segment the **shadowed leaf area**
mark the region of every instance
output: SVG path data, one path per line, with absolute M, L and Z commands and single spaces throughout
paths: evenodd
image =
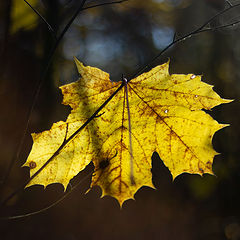
M 71 106 L 72 110 L 65 122 L 61 121 L 53 124 L 50 130 L 32 135 L 34 143 L 30 154 L 24 166 L 29 166 L 31 176 L 39 170 L 54 154 L 56 155 L 49 163 L 28 185 L 41 184 L 45 186 L 49 184 L 59 182 L 66 188 L 70 180 L 81 171 L 92 161 L 96 170 L 92 178 L 91 187 L 98 185 L 102 190 L 102 196 L 109 195 L 116 198 L 121 205 L 125 200 L 133 198 L 137 190 L 143 186 L 154 187 L 152 183 L 151 162 L 151 156 L 154 151 L 158 152 L 165 165 L 171 172 L 173 179 L 183 172 L 199 174 L 201 175 L 205 173 L 213 174 L 212 169 L 213 158 L 217 154 L 212 146 L 212 138 L 215 132 L 228 125 L 218 123 L 208 114 L 200 109 L 209 110 L 220 104 L 231 102 L 231 100 L 222 99 L 219 95 L 212 90 L 212 86 L 201 81 L 201 77 L 193 74 L 169 74 L 169 62 L 158 66 L 147 72 L 127 82 L 127 90 L 123 86 L 122 82 L 111 82 L 109 74 L 97 68 L 85 66 L 75 58 L 77 67 L 81 77 L 78 81 L 60 87 L 63 94 L 63 104 Z M 113 97 L 106 105 L 75 137 L 71 137 L 97 110 L 114 93 Z M 127 106 L 127 94 L 129 102 L 129 110 Z M 128 111 L 131 117 L 130 126 Z

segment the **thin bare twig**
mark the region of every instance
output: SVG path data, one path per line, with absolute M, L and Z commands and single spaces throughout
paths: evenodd
M 72 187 L 70 191 L 66 192 L 57 200 L 48 206 L 41 209 L 40 210 L 28 213 L 14 216 L 4 217 L 0 217 L 0 220 L 12 220 L 19 219 L 36 215 L 44 212 L 55 206 L 68 197 L 70 193 L 71 193 L 80 185 L 87 179 L 96 171 L 92 170 L 85 176 L 75 185 Z
M 56 33 L 52 27 L 47 21 L 36 9 L 32 7 L 30 3 L 26 0 L 23 1 L 36 13 L 39 17 L 47 26 L 52 35 L 54 36 L 55 40 L 57 40 L 57 38 Z
M 83 8 L 83 10 L 85 10 L 97 7 L 108 5 L 117 4 L 122 3 L 130 0 L 121 0 L 119 1 L 110 2 L 102 3 L 90 6 Z
M 202 32 L 214 31 L 218 29 L 228 27 L 234 24 L 236 24 L 239 22 L 237 21 L 229 25 L 230 24 L 220 26 L 215 28 L 208 28 L 204 29 L 206 26 L 218 17 L 231 10 L 232 9 L 237 7 L 240 6 L 240 3 L 234 5 L 232 5 L 225 9 L 219 12 L 215 15 L 212 17 L 202 25 L 196 29 L 189 33 L 177 39 L 176 38 L 176 34 L 174 34 L 174 37 L 171 43 L 167 46 L 158 54 L 153 58 L 144 66 L 137 71 L 130 79 L 134 78 L 138 75 L 145 71 L 149 66 L 153 64 L 154 60 L 155 61 L 161 56 L 170 48 L 174 45 L 175 45 L 189 38 Z
M 225 0 L 227 4 L 231 7 L 233 6 L 231 2 L 229 0 Z

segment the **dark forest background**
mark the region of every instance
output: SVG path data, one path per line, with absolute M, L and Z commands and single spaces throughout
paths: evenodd
M 216 107 L 209 113 L 219 122 L 232 124 L 215 134 L 213 141 L 214 149 L 222 154 L 215 157 L 213 169 L 216 176 L 182 174 L 172 182 L 171 175 L 155 152 L 153 156 L 153 181 L 157 190 L 144 187 L 135 194 L 136 201 L 130 200 L 124 203 L 122 211 L 115 199 L 108 197 L 100 199 L 101 191 L 98 187 L 86 194 L 90 181 L 90 177 L 63 201 L 53 208 L 34 216 L 16 220 L 0 220 L 0 239 L 57 239 L 61 240 L 90 239 L 145 239 L 176 240 L 209 239 L 213 240 L 230 239 L 235 240 L 240 239 L 240 166 L 239 157 L 240 119 L 239 108 L 240 86 L 240 24 L 229 28 L 199 34 L 175 45 L 151 65 L 149 69 L 170 59 L 170 72 L 202 74 L 204 81 L 215 86 L 215 91 L 225 98 L 236 100 L 231 103 Z M 53 122 L 65 119 L 71 109 L 60 104 L 62 99 L 58 86 L 77 80 L 78 76 L 73 60 L 74 55 L 87 65 L 96 66 L 110 73 L 112 80 L 117 81 L 121 79 L 122 74 L 127 77 L 132 75 L 171 42 L 175 33 L 178 38 L 195 29 L 221 10 L 229 6 L 226 1 L 216 0 L 130 0 L 120 4 L 108 5 L 82 11 L 78 16 L 55 51 L 54 57 L 45 78 L 31 118 L 28 131 L 19 158 L 15 159 L 16 153 L 27 119 L 28 112 L 33 100 L 34 91 L 46 67 L 50 50 L 54 46 L 55 38 L 46 25 L 30 8 L 23 0 L 0 0 L 0 97 L 1 106 L 0 117 L 0 175 L 1 191 L 0 199 L 3 199 L 29 178 L 29 169 L 20 167 L 25 162 L 31 148 L 32 142 L 30 133 L 49 129 Z M 11 216 L 39 210 L 60 198 L 64 191 L 60 184 L 53 184 L 44 189 L 40 186 L 34 186 L 26 189 L 18 194 L 8 202 L 7 206 L 1 207 L 0 216 Z M 80 5 L 81 0 L 28 0 L 42 14 L 51 25 L 58 36 Z M 240 6 L 219 17 L 208 26 L 212 28 L 240 19 Z M 81 181 L 87 170 L 73 179 L 72 184 Z M 86 1 L 86 7 L 105 1 Z M 5 177 L 13 160 L 15 160 L 7 179 Z M 231 0 L 232 5 L 240 2 Z

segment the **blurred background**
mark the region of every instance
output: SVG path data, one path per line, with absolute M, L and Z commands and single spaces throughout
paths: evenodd
M 0 0 L 0 98 L 1 105 L 0 124 L 0 167 L 1 201 L 29 178 L 29 168 L 21 168 L 31 149 L 32 142 L 30 133 L 43 131 L 50 128 L 53 122 L 66 119 L 71 108 L 61 105 L 62 98 L 58 86 L 77 80 L 78 76 L 73 60 L 74 55 L 87 65 L 96 66 L 109 73 L 113 81 L 119 81 L 123 73 L 127 78 L 134 74 L 172 41 L 174 34 L 178 38 L 196 29 L 224 8 L 229 7 L 229 2 L 222 0 L 130 0 L 120 4 L 102 6 L 81 11 L 67 32 L 57 48 L 43 83 L 30 119 L 28 113 L 34 98 L 36 88 L 46 68 L 50 52 L 55 43 L 55 35 L 59 35 L 82 2 L 78 0 L 28 0 L 33 7 L 38 10 L 53 28 L 54 33 L 50 31 L 46 25 L 23 0 Z M 86 194 L 90 181 L 90 177 L 86 180 L 62 202 L 46 211 L 34 216 L 16 220 L 0 220 L 0 239 L 61 239 L 65 240 L 86 239 L 159 239 L 163 240 L 182 239 L 186 240 L 197 239 L 240 239 L 240 164 L 239 160 L 240 116 L 239 112 L 240 82 L 240 24 L 223 29 L 199 34 L 175 45 L 153 63 L 147 70 L 170 59 L 170 72 L 202 74 L 204 81 L 215 86 L 214 90 L 224 98 L 235 99 L 232 103 L 216 107 L 209 114 L 220 122 L 232 124 L 214 134 L 213 143 L 215 150 L 222 154 L 215 157 L 213 169 L 216 176 L 183 174 L 177 177 L 173 183 L 170 173 L 156 153 L 152 156 L 153 170 L 153 182 L 157 190 L 143 187 L 135 195 L 136 201 L 130 200 L 124 203 L 121 211 L 115 199 L 108 197 L 100 199 L 101 191 L 98 187 Z M 60 184 L 51 184 L 45 190 L 40 186 L 33 186 L 17 194 L 0 211 L 1 216 L 12 216 L 39 210 L 60 198 L 64 191 Z M 214 20 L 208 27 L 214 28 L 240 19 L 239 6 Z M 21 137 L 28 119 L 29 127 L 17 160 L 16 155 Z M 72 185 L 78 183 L 89 172 L 90 166 L 72 180 Z M 84 6 L 86 7 L 109 1 L 89 1 Z M 230 0 L 232 4 L 240 3 L 240 0 Z

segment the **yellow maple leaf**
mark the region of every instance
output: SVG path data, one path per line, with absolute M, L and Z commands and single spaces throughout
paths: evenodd
M 61 121 L 53 124 L 52 128 L 48 131 L 32 135 L 34 143 L 30 154 L 24 166 L 29 166 L 31 177 L 50 159 L 51 160 L 38 175 L 34 177 L 28 185 L 39 184 L 46 185 L 57 182 L 62 183 L 66 187 L 72 177 L 82 171 L 92 160 L 97 170 L 92 179 L 91 187 L 98 185 L 102 190 L 102 196 L 109 195 L 115 197 L 121 205 L 125 200 L 133 198 L 137 190 L 143 186 L 153 187 L 151 169 L 151 155 L 156 150 L 174 178 L 183 172 L 200 174 L 207 173 L 212 174 L 213 157 L 217 154 L 212 146 L 212 138 L 215 132 L 228 125 L 220 124 L 201 109 L 210 109 L 217 105 L 231 101 L 222 98 L 212 90 L 212 86 L 201 81 L 201 76 L 177 74 L 169 75 L 169 62 L 154 68 L 150 71 L 135 78 L 127 83 L 128 91 L 122 82 L 115 83 L 110 81 L 109 74 L 96 68 L 84 65 L 75 59 L 81 78 L 76 82 L 60 87 L 64 96 L 63 104 L 71 106 L 72 110 L 66 122 Z M 96 113 L 101 105 L 101 110 Z M 129 108 L 126 106 L 129 100 Z M 91 117 L 95 112 L 95 118 Z

